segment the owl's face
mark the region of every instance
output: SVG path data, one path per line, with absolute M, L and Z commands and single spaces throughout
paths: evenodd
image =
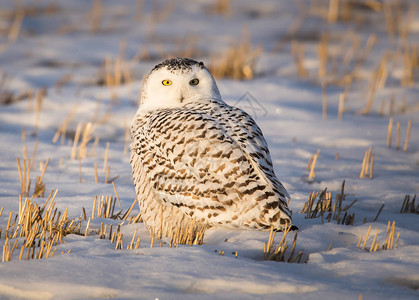
M 185 58 L 174 58 L 165 61 L 155 66 L 146 79 L 141 92 L 141 97 L 140 110 L 150 110 L 162 108 L 169 108 L 180 107 L 190 102 L 203 101 L 207 99 L 213 99 L 221 101 L 220 93 L 214 79 L 202 62 L 197 62 L 193 60 Z

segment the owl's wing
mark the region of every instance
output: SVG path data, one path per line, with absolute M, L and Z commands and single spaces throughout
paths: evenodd
M 273 166 L 267 142 L 266 141 L 261 130 L 252 117 L 244 111 L 236 107 L 223 104 L 222 109 L 223 114 L 228 121 L 232 139 L 234 139 L 239 146 L 251 159 L 255 167 L 271 186 L 277 195 L 279 200 L 284 202 L 285 204 L 290 197 L 286 189 L 278 179 L 274 172 Z
M 290 220 L 291 215 L 286 204 L 286 190 L 275 177 L 266 143 L 259 128 L 249 116 L 241 111 L 239 116 L 232 106 L 217 105 L 200 109 L 187 107 L 154 111 L 144 118 L 148 120 L 141 128 L 133 129 L 133 138 L 136 154 L 140 156 L 142 163 L 148 170 L 147 174 L 162 202 L 178 207 L 187 214 L 198 219 L 211 216 L 219 223 L 229 222 L 216 212 L 233 211 L 233 218 L 247 214 L 254 214 L 259 227 L 268 227 L 280 218 Z

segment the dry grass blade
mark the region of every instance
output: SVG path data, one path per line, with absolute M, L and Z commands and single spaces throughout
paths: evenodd
M 377 230 L 372 243 L 369 251 L 371 252 L 376 249 L 375 248 L 377 238 L 379 231 L 379 229 L 377 229 Z
M 327 64 L 329 57 L 328 42 L 328 38 L 327 34 L 323 34 L 318 45 L 317 49 L 317 53 L 319 62 L 318 73 L 319 78 L 322 79 L 327 76 Z
M 401 213 L 414 213 L 419 214 L 419 204 L 417 205 L 415 204 L 416 198 L 416 193 L 411 200 L 410 197 L 410 195 L 406 195 L 403 202 L 400 212 Z
M 271 260 L 283 262 L 294 263 L 300 263 L 303 255 L 301 251 L 298 254 L 294 259 L 294 256 L 297 238 L 297 233 L 295 233 L 290 253 L 286 259 L 287 253 L 288 248 L 286 238 L 291 228 L 291 226 L 286 225 L 282 238 L 274 250 L 273 245 L 274 243 L 275 233 L 272 226 L 269 236 L 268 242 L 264 246 L 264 260 Z
M 154 243 L 155 231 L 155 227 L 153 227 L 152 232 L 152 236 L 150 244 L 150 248 L 153 248 Z
M 57 192 L 52 190 L 44 204 L 40 206 L 34 201 L 34 197 L 19 198 L 19 212 L 15 216 L 13 224 L 10 223 L 13 218 L 13 212 L 10 212 L 8 222 L 6 229 L 6 242 L 3 248 L 3 261 L 9 261 L 12 257 L 14 250 L 18 249 L 19 245 L 18 240 L 14 240 L 13 247 L 11 244 L 10 239 L 24 238 L 19 254 L 19 259 L 23 259 L 24 249 L 27 249 L 27 259 L 39 259 L 51 257 L 56 252 L 51 250 L 53 246 L 63 242 L 62 237 L 68 234 L 80 234 L 81 222 L 67 217 L 67 209 L 62 215 L 56 208 L 54 212 L 55 200 Z M 39 251 L 36 253 L 34 248 L 39 248 Z
M 60 93 L 63 86 L 67 84 L 72 79 L 73 75 L 71 74 L 64 74 L 60 79 L 55 82 L 54 86 L 57 93 Z
M 90 151 L 88 156 L 93 157 L 91 156 L 95 156 L 94 155 L 95 150 L 99 143 L 100 138 L 97 136 L 96 135 L 95 140 Z
M 91 218 L 89 217 L 86 227 L 84 234 L 86 237 L 88 235 L 89 229 Z
M 10 29 L 8 36 L 8 41 L 13 43 L 14 42 L 16 41 L 19 35 L 19 34 L 23 20 L 25 15 L 24 10 L 18 10 L 16 14 Z
M 112 57 L 106 57 L 104 63 L 104 67 L 101 68 L 98 83 L 100 85 L 106 85 L 110 91 L 112 100 L 117 98 L 117 96 L 112 88 L 121 86 L 123 84 L 129 84 L 132 80 L 131 72 L 127 61 L 123 58 L 123 54 L 118 57 L 113 59 Z
M 407 128 L 406 133 L 406 137 L 403 149 L 404 152 L 408 151 L 407 150 L 409 141 L 411 132 L 411 120 L 408 120 Z
M 388 223 L 385 242 L 380 246 L 378 239 L 379 230 L 377 229 L 376 233 L 370 246 L 368 251 L 370 252 L 374 252 L 379 250 L 380 249 L 385 250 L 389 250 L 393 249 L 397 247 L 399 236 L 399 232 L 396 236 L 396 228 L 395 221 L 392 222 L 388 221 Z M 370 225 L 367 232 L 364 242 L 362 245 L 362 250 L 364 250 L 371 230 L 371 225 Z M 362 237 L 361 237 L 357 247 L 361 247 Z
M 308 178 L 312 180 L 315 178 L 315 173 L 314 171 L 317 161 L 320 151 L 320 150 L 319 148 L 314 156 L 310 166 L 310 170 Z
M 34 146 L 32 155 L 30 168 L 32 169 L 34 165 L 37 149 L 39 143 L 39 139 L 37 138 L 35 142 L 35 145 Z
M 127 246 L 127 249 L 132 249 L 130 250 L 134 249 L 134 242 L 137 234 L 138 228 L 136 228 L 131 241 L 130 245 Z
M 122 233 L 118 233 L 117 236 L 116 244 L 115 249 L 116 250 L 120 249 L 121 251 L 123 248 L 123 235 Z
M 78 143 L 80 136 L 82 128 L 82 124 L 80 123 L 78 123 L 76 130 L 74 139 L 71 154 L 71 159 L 75 159 L 76 158 Z
M 45 96 L 47 91 L 46 88 L 43 88 L 38 91 L 35 104 L 35 114 L 34 129 L 32 133 L 32 136 L 36 136 L 37 135 L 37 131 L 39 126 L 40 114 L 42 106 L 43 100 Z
M 274 240 L 276 233 L 273 229 L 274 229 L 273 225 L 271 225 L 270 232 L 267 244 L 265 241 L 264 248 L 264 259 L 267 260 L 272 250 L 272 248 Z
M 244 30 L 243 38 L 240 39 L 241 43 L 233 46 L 221 55 L 213 56 L 209 68 L 215 78 L 231 78 L 236 80 L 251 79 L 255 77 L 255 67 L 256 61 L 262 52 L 262 48 L 253 48 L 250 41 L 249 35 L 247 30 Z
M 103 9 L 102 0 L 94 0 L 92 4 L 91 18 L 91 31 L 92 33 L 96 33 L 99 32 L 101 24 Z
M 67 116 L 62 123 L 55 134 L 52 140 L 52 143 L 55 144 L 58 140 L 61 134 L 61 144 L 64 144 L 65 140 L 66 133 L 67 131 L 67 127 L 69 123 L 73 118 L 77 111 L 78 107 L 78 105 L 75 105 Z
M 382 204 L 376 216 L 373 221 L 375 222 L 379 219 L 378 218 L 382 211 L 385 205 L 383 204 Z
M 108 166 L 106 172 L 105 177 L 105 181 L 103 182 L 108 183 L 109 183 L 110 168 L 110 166 Z
M 97 164 L 95 161 L 94 166 L 94 170 L 95 182 L 97 185 L 98 181 L 98 173 Z
M 122 217 L 122 220 L 127 220 L 127 219 L 131 212 L 137 202 L 137 198 L 136 197 L 130 207 Z
M 79 159 L 88 157 L 87 156 L 87 145 L 92 138 L 92 135 L 95 129 L 95 127 L 90 121 L 83 126 L 83 131 L 81 141 L 78 152 L 78 157 Z
M 389 118 L 388 130 L 386 131 L 388 131 L 387 136 L 387 147 L 391 147 L 392 134 L 393 122 L 393 118 Z
M 22 169 L 20 163 L 20 161 L 18 157 L 16 157 L 16 159 L 18 170 L 19 176 L 21 187 L 21 194 L 24 195 L 25 195 L 25 187 L 24 178 L 25 178 L 22 173 Z
M 328 105 L 327 98 L 326 85 L 323 81 L 322 86 L 322 116 L 323 120 L 327 120 Z
M 94 195 L 93 201 L 91 219 L 98 218 L 107 218 L 117 220 L 128 220 L 132 210 L 137 202 L 137 200 L 135 199 L 128 210 L 123 214 L 123 210 L 116 212 L 115 210 L 115 206 L 118 201 L 119 204 L 119 200 L 115 197 L 109 196 L 103 196 L 105 195 L 100 196 Z M 136 216 L 131 218 L 130 223 L 137 223 L 141 222 L 141 212 Z
M 42 181 L 44 176 L 49 162 L 49 158 L 48 158 L 43 167 L 43 169 L 40 177 L 37 177 L 36 180 L 34 194 L 33 196 L 36 197 L 43 197 L 44 195 L 45 189 L 45 185 Z
M 116 198 L 118 202 L 119 207 L 121 208 L 121 205 L 118 193 L 117 192 L 116 187 L 114 182 L 112 182 L 112 183 L 115 193 Z
M 310 157 L 310 158 L 307 165 L 306 170 L 309 171 L 311 167 L 314 157 L 313 153 Z
M 395 232 L 396 228 L 395 221 L 392 222 L 391 227 L 390 224 L 390 220 L 388 223 L 388 228 L 390 228 L 390 230 L 387 230 L 386 241 L 383 246 L 384 251 L 385 250 L 389 250 L 394 248 L 394 244 L 395 240 L 394 241 L 395 236 Z
M 30 184 L 30 170 L 31 160 L 27 158 L 26 149 L 25 147 L 24 150 L 23 167 L 20 163 L 20 162 L 19 158 L 16 158 L 19 176 L 21 187 L 21 195 L 24 196 L 29 196 Z
M 210 9 L 210 12 L 229 16 L 231 12 L 231 5 L 230 0 L 217 0 Z
M 108 156 L 110 143 L 108 141 L 106 144 L 105 156 L 104 154 L 103 172 L 105 172 L 107 168 L 107 166 Z
M 343 208 L 342 206 L 342 202 L 345 198 L 345 181 L 343 181 L 340 193 L 336 194 L 334 199 L 331 192 L 327 192 L 327 187 L 319 193 L 314 191 L 310 193 L 308 198 L 303 207 L 301 212 L 306 214 L 306 218 L 313 218 L 322 217 L 322 224 L 325 218 L 329 222 L 332 220 L 336 220 L 338 224 L 347 225 L 354 225 L 355 218 L 355 214 L 348 214 L 347 212 L 358 200 L 353 200 L 351 204 L 347 205 Z M 341 212 L 344 211 L 345 215 L 341 219 Z
M 366 234 L 364 242 L 362 248 L 362 250 L 364 250 L 369 236 L 371 229 L 371 225 L 370 225 Z
M 303 45 L 296 41 L 292 41 L 291 46 L 291 54 L 295 65 L 297 69 L 297 73 L 299 77 L 305 78 L 308 76 L 308 72 L 304 62 L 305 62 L 304 47 Z
M 369 177 L 371 180 L 373 177 L 374 158 L 374 156 L 372 153 L 372 149 L 370 146 L 369 148 L 365 153 L 363 160 L 362 167 L 359 178 L 364 178 Z
M 370 167 L 370 171 L 369 178 L 372 179 L 373 179 L 374 165 L 375 156 L 373 153 L 371 156 Z
M 329 0 L 329 8 L 327 18 L 328 22 L 333 23 L 337 21 L 339 16 L 339 0 Z
M 364 108 L 360 111 L 357 113 L 364 114 L 369 114 L 371 110 L 374 98 L 376 93 L 379 89 L 384 87 L 387 80 L 388 74 L 387 61 L 388 59 L 385 55 L 381 60 L 377 70 L 373 71 L 370 78 L 368 90 L 368 97 L 367 102 Z
M 404 47 L 403 60 L 403 69 L 402 67 L 403 72 L 401 82 L 401 86 L 412 86 L 415 82 L 415 67 L 417 67 L 415 60 L 417 63 L 417 55 L 416 50 L 414 45 L 410 50 L 409 44 L 405 43 Z
M 399 150 L 400 148 L 400 140 L 401 128 L 400 123 L 401 122 L 397 121 L 396 126 L 396 149 Z
M 338 116 L 337 118 L 338 120 L 342 120 L 342 118 L 344 110 L 345 93 L 340 93 L 339 98 L 338 112 Z
M 163 237 L 169 237 L 170 241 L 169 246 L 172 247 L 172 246 L 177 247 L 181 244 L 187 244 L 191 246 L 196 245 L 203 245 L 204 236 L 205 232 L 208 227 L 198 222 L 194 219 L 189 219 L 186 223 L 179 226 L 178 224 L 168 223 L 165 224 L 164 228 L 158 229 L 160 231 L 157 234 Z M 160 232 L 162 230 L 163 231 L 162 235 Z

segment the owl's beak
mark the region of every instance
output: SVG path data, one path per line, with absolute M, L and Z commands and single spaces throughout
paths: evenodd
M 183 102 L 188 95 L 188 90 L 184 87 L 183 86 L 180 90 L 180 94 L 179 99 L 182 104 Z

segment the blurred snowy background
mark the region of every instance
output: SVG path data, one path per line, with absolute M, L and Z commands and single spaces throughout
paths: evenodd
M 0 185 L 0 222 L 3 257 L 0 266 L 0 299 L 77 299 L 100 298 L 131 299 L 215 299 L 292 299 L 417 299 L 419 286 L 419 201 L 412 201 L 419 190 L 419 22 L 418 3 L 413 0 L 383 1 L 374 0 L 216 1 L 93 1 L 1 0 L 0 5 Z M 253 116 L 262 129 L 269 145 L 276 173 L 290 193 L 294 222 L 299 228 L 294 257 L 301 253 L 299 263 L 288 263 L 295 233 L 288 233 L 285 262 L 265 261 L 264 245 L 269 239 L 269 232 L 234 231 L 214 228 L 205 232 L 204 245 L 169 247 L 171 241 L 155 239 L 151 248 L 151 235 L 139 221 L 129 162 L 129 126 L 137 108 L 142 79 L 155 65 L 167 57 L 183 56 L 203 61 L 215 76 L 224 100 L 245 110 Z M 47 234 L 38 233 L 37 242 L 28 246 L 22 232 L 27 196 L 36 217 L 36 207 L 42 207 L 51 192 L 56 193 L 54 208 L 79 227 L 51 245 L 54 256 L 46 258 L 41 241 Z M 114 213 L 98 214 L 100 204 L 112 200 Z M 118 241 L 109 241 L 111 225 L 122 233 Z M 275 249 L 284 234 L 278 232 L 273 243 Z M 126 248 L 140 237 L 138 249 Z M 327 187 L 324 198 L 313 196 L 312 191 L 321 193 Z M 115 249 L 121 241 L 124 249 Z

